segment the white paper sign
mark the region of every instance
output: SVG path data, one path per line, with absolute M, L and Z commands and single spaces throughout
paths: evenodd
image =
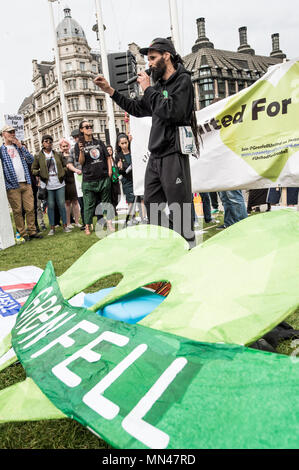
M 16 136 L 18 140 L 23 141 L 24 139 L 24 117 L 23 115 L 13 114 L 5 114 L 4 117 L 6 124 L 11 126 L 15 128 L 16 130 Z

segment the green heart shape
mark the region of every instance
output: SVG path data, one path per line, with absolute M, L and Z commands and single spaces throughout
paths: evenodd
M 249 165 L 262 177 L 276 182 L 291 155 L 299 150 L 299 103 L 298 94 L 294 88 L 298 88 L 299 66 L 298 60 L 283 76 L 275 87 L 267 80 L 260 80 L 253 86 L 243 93 L 235 95 L 216 118 L 221 126 L 220 135 L 224 144 Z

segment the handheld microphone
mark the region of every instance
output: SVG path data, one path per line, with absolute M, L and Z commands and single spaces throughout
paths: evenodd
M 139 77 L 139 75 L 137 75 L 129 79 L 123 84 L 128 85 L 135 83 Z M 146 70 L 145 69 L 145 73 L 149 76 L 151 75 L 152 70 L 151 68 Z

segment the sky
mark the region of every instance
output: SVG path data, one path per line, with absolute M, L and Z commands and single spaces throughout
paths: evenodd
M 247 26 L 248 42 L 258 55 L 269 55 L 272 49 L 271 34 L 280 33 L 280 47 L 289 59 L 299 57 L 299 0 L 252 0 L 248 3 L 237 0 L 177 0 L 182 47 L 184 55 L 189 54 L 197 38 L 196 18 L 204 17 L 206 22 L 206 35 L 217 49 L 237 50 L 239 43 L 238 27 Z M 14 0 L 8 3 L 2 0 L 0 8 L 1 19 L 0 38 L 1 63 L 0 68 L 0 125 L 4 124 L 2 115 L 16 113 L 24 98 L 33 93 L 32 74 L 32 59 L 51 61 L 54 57 L 53 45 L 54 41 L 50 20 L 48 0 Z M 140 46 L 147 46 L 155 37 L 166 37 L 171 36 L 169 8 L 169 0 L 101 0 L 103 15 L 103 21 L 106 27 L 105 36 L 106 47 L 108 52 L 126 51 L 129 43 L 134 42 Z M 95 33 L 91 30 L 96 21 L 95 11 L 95 0 L 60 0 L 53 3 L 56 26 L 64 18 L 63 7 L 69 6 L 72 16 L 84 29 L 89 45 L 94 49 L 98 48 Z

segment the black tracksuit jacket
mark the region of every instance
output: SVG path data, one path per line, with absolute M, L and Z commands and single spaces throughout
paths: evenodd
M 148 87 L 145 91 L 144 96 L 140 99 L 129 99 L 115 91 L 112 98 L 119 106 L 130 114 L 136 117 L 141 117 L 152 116 L 152 124 L 149 142 L 149 150 L 153 157 L 164 157 L 176 153 L 180 153 L 179 139 L 177 130 L 177 126 L 190 125 L 191 116 L 194 105 L 194 92 L 191 80 L 191 74 L 179 63 L 176 72 L 166 81 L 160 80 L 153 86 Z M 167 94 L 163 94 L 166 90 Z

